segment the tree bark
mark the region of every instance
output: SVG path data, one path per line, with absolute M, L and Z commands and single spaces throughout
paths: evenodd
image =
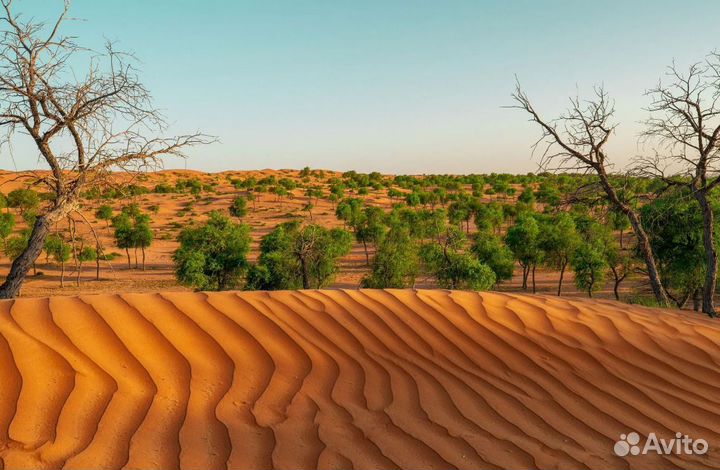
M 527 290 L 527 280 L 529 272 L 529 266 L 523 265 L 522 266 L 523 271 L 522 284 L 522 288 L 523 290 Z
M 696 288 L 694 292 L 693 293 L 693 310 L 696 311 L 700 311 L 702 303 L 702 291 L 700 288 Z
M 129 252 L 129 248 L 125 247 L 126 252 L 128 265 L 128 269 L 131 269 L 131 260 Z
M 668 306 L 670 303 L 662 284 L 650 243 L 649 238 L 643 227 L 638 213 L 629 205 L 621 201 L 612 185 L 610 184 L 608 176 L 603 167 L 598 167 L 596 170 L 603 188 L 610 201 L 615 207 L 626 215 L 630 221 L 631 226 L 636 236 L 638 249 L 646 265 L 650 284 L 657 302 L 663 306 Z
M 677 302 L 677 306 L 679 309 L 683 309 L 686 305 L 692 293 L 691 291 L 686 291 L 683 295 Z
M 618 302 L 620 300 L 619 291 L 619 287 L 621 283 L 625 278 L 627 274 L 627 272 L 620 276 L 616 267 L 612 266 L 611 269 L 614 279 L 614 285 L 613 290 L 615 298 Z
M 706 273 L 703 291 L 702 307 L 702 311 L 711 317 L 715 317 L 714 297 L 716 288 L 718 264 L 717 253 L 714 241 L 714 214 L 705 193 L 701 191 L 693 191 L 695 197 L 701 206 L 703 218 L 703 243 L 706 256 Z
M 142 257 L 142 271 L 145 271 L 145 252 L 144 247 L 145 246 L 141 247 Z
M 35 260 L 39 257 L 44 247 L 45 241 L 50 231 L 51 225 L 63 215 L 55 213 L 48 213 L 37 218 L 29 239 L 27 249 L 17 258 L 13 262 L 9 272 L 4 282 L 0 287 L 0 298 L 5 299 L 14 298 L 18 296 L 22 285 L 30 268 L 35 265 Z
M 558 286 L 557 296 L 561 296 L 562 286 L 563 284 L 564 274 L 566 267 L 567 263 L 566 262 L 561 264 L 560 276 Z
M 536 266 L 535 262 L 532 266 L 532 293 L 535 294 L 536 292 L 536 285 L 535 276 Z
M 310 289 L 309 274 L 307 265 L 306 261 L 304 257 L 300 257 L 300 261 L 302 270 L 303 288 L 304 289 Z

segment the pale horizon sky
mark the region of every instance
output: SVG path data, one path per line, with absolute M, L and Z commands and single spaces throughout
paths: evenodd
M 588 94 L 594 84 L 603 83 L 616 102 L 618 131 L 610 146 L 611 158 L 620 166 L 640 151 L 636 144 L 647 101 L 642 92 L 656 83 L 673 59 L 685 67 L 720 46 L 717 35 L 720 1 L 577 2 L 573 1 L 399 1 L 395 0 L 335 1 L 127 0 L 121 1 L 73 0 L 70 15 L 85 20 L 70 24 L 66 32 L 77 36 L 80 44 L 99 49 L 107 38 L 140 58 L 143 80 L 168 119 L 172 135 L 199 130 L 219 137 L 220 143 L 192 151 L 186 168 L 210 171 L 305 167 L 390 173 L 524 173 L 537 170 L 537 160 L 530 157 L 530 146 L 539 134 L 520 111 L 507 109 L 516 74 L 540 111 L 551 118 L 563 110 L 571 94 Z M 15 0 L 15 9 L 37 18 L 52 18 L 61 8 L 61 0 Z M 16 169 L 37 168 L 37 153 L 24 135 L 14 141 Z M 15 169 L 6 150 L 2 150 L 0 168 Z M 166 168 L 184 168 L 183 161 L 169 160 Z

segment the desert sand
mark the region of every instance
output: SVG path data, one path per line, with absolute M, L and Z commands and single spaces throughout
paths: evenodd
M 132 294 L 24 299 L 0 302 L 0 468 L 14 468 L 595 468 L 720 467 L 720 328 L 716 322 L 689 313 L 630 306 L 603 300 L 586 301 L 512 294 L 410 290 L 319 291 Z M 612 448 L 621 433 L 632 431 L 670 436 L 679 431 L 708 441 L 711 449 L 705 456 L 614 456 Z

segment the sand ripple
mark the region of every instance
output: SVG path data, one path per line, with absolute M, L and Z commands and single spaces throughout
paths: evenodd
M 0 468 L 537 468 L 720 468 L 720 324 L 694 314 L 658 311 L 614 303 L 490 293 L 396 290 L 282 292 L 133 294 L 29 299 L 0 302 Z M 706 456 L 614 456 L 612 449 L 620 434 L 633 431 L 671 437 L 678 431 L 711 443 Z

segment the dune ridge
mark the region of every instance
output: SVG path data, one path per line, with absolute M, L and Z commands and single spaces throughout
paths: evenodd
M 640 468 L 663 467 L 718 468 L 720 464 L 720 330 L 715 321 L 684 312 L 654 310 L 615 303 L 511 294 L 413 290 L 254 292 L 126 294 L 0 301 L 0 469 L 21 468 Z M 711 449 L 705 456 L 614 456 L 612 449 L 621 432 L 672 436 L 679 431 L 708 441 Z

